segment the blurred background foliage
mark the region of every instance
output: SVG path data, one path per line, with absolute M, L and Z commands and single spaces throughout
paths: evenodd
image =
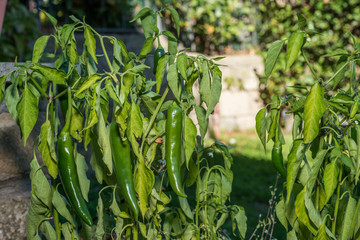
M 312 62 L 316 71 L 321 78 L 325 79 L 329 78 L 338 61 L 337 57 L 320 57 L 342 46 L 348 46 L 351 40 L 350 32 L 358 37 L 360 30 L 360 5 L 357 0 L 340 0 L 336 1 L 322 0 L 231 0 L 224 1 L 208 0 L 166 0 L 172 3 L 179 12 L 181 23 L 181 34 L 180 38 L 184 46 L 190 50 L 211 55 L 218 54 L 245 54 L 249 52 L 256 52 L 265 58 L 268 47 L 275 40 L 288 37 L 291 31 L 296 30 L 297 13 L 303 14 L 308 20 L 308 28 L 315 30 L 320 33 L 311 36 L 311 42 L 305 46 L 308 57 Z M 4 23 L 0 40 L 1 45 L 0 56 L 0 61 L 12 61 L 17 55 L 21 61 L 29 59 L 31 52 L 31 43 L 39 34 L 39 26 L 44 31 L 50 31 L 51 27 L 46 17 L 38 10 L 43 9 L 58 18 L 61 24 L 68 23 L 70 14 L 82 18 L 86 15 L 86 20 L 89 24 L 103 32 L 125 34 L 136 30 L 135 23 L 130 25 L 129 21 L 143 6 L 159 10 L 162 0 L 14 0 L 8 0 Z M 279 58 L 282 67 L 275 70 L 266 85 L 264 76 L 259 75 L 261 97 L 264 103 L 268 103 L 272 94 L 295 95 L 301 91 L 307 91 L 303 88 L 291 88 L 286 86 L 309 86 L 314 80 L 301 57 L 290 71 L 284 72 L 285 62 L 283 53 Z M 170 21 L 170 14 L 164 20 Z

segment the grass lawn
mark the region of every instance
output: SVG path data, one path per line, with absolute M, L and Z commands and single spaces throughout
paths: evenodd
M 247 240 L 251 236 L 259 222 L 259 214 L 261 214 L 261 220 L 265 220 L 268 209 L 271 196 L 271 192 L 276 181 L 277 173 L 271 162 L 271 157 L 272 141 L 267 146 L 267 150 L 266 155 L 262 145 L 255 131 L 246 131 L 248 132 L 223 133 L 218 141 L 222 142 L 232 147 L 230 151 L 234 159 L 233 170 L 234 174 L 233 189 L 231 196 L 231 203 L 239 205 L 244 207 L 247 215 Z M 282 226 L 277 220 L 274 231 L 273 236 L 278 239 L 286 239 L 285 231 Z M 292 136 L 289 135 L 285 137 L 287 143 L 283 148 L 284 160 L 288 153 Z M 277 186 L 276 195 L 277 199 L 281 191 L 284 179 L 280 176 Z M 255 232 L 261 236 L 262 228 Z

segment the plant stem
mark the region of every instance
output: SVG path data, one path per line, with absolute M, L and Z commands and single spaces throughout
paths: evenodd
M 316 79 L 317 81 L 319 78 L 315 71 L 311 65 L 308 59 L 305 54 L 304 50 L 302 48 L 301 53 L 302 51 L 302 55 L 304 58 L 312 73 Z
M 200 232 L 199 219 L 200 201 L 200 188 L 199 184 L 200 170 L 200 157 L 198 152 L 197 154 L 197 158 L 196 163 L 198 174 L 198 175 L 196 183 L 196 206 L 195 219 L 195 223 L 197 228 L 196 235 L 196 239 L 200 240 Z
M 29 76 L 32 81 L 38 90 L 41 92 L 42 96 L 48 98 L 48 96 L 35 80 L 35 79 L 32 78 L 34 77 Z
M 141 145 L 140 150 L 141 155 L 142 153 L 142 152 L 145 140 L 150 131 L 158 113 L 159 113 L 161 107 L 169 91 L 169 87 L 167 87 L 164 92 L 153 114 L 150 119 L 149 124 L 143 136 Z
M 67 88 L 61 92 L 51 99 L 53 102 L 55 100 L 67 93 L 68 89 L 67 91 Z M 49 97 L 51 98 L 51 96 Z
M 111 73 L 113 72 L 113 68 L 108 56 L 107 51 L 106 53 L 106 49 L 104 45 L 103 37 L 93 29 L 91 30 L 98 36 L 102 49 L 103 52 L 108 65 L 109 69 Z
M 332 77 L 325 82 L 325 84 L 327 84 L 332 80 L 334 79 L 332 78 L 335 78 L 339 72 L 343 70 L 343 68 L 344 68 L 348 65 L 350 61 L 348 60 L 345 64 L 338 69 Z
M 336 227 L 336 223 L 338 211 L 339 206 L 340 190 L 340 185 L 342 176 L 342 172 L 343 170 L 341 165 L 340 170 L 338 182 L 336 198 L 336 202 L 334 214 L 334 217 L 332 225 L 332 232 L 335 236 Z
M 54 223 L 56 234 L 56 240 L 61 240 L 61 231 L 60 226 L 59 215 L 56 209 L 53 206 Z M 52 177 L 51 180 L 51 184 L 52 196 L 53 194 L 56 190 L 55 181 Z

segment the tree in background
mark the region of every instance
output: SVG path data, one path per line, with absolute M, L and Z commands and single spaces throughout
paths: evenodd
M 326 54 L 338 49 L 346 50 L 342 46 L 350 46 L 352 40 L 350 32 L 357 37 L 360 33 L 360 6 L 356 0 L 344 1 L 318 1 L 314 0 L 304 1 L 290 1 L 285 4 L 283 1 L 257 0 L 255 4 L 258 8 L 260 16 L 260 21 L 257 27 L 259 45 L 261 49 L 260 54 L 265 58 L 267 50 L 274 39 L 283 39 L 291 31 L 297 28 L 297 13 L 301 13 L 308 21 L 309 41 L 305 47 L 308 58 L 317 60 L 311 63 L 320 78 L 327 79 L 331 77 L 333 70 L 342 66 L 342 60 L 339 56 L 327 57 Z M 261 97 L 265 104 L 270 103 L 270 98 L 273 94 L 290 95 L 288 94 L 301 95 L 306 93 L 306 87 L 315 83 L 310 71 L 306 66 L 304 58 L 297 59 L 294 66 L 291 71 L 285 71 L 285 53 L 281 53 L 279 57 L 279 63 L 272 75 L 266 83 L 265 75 L 259 76 Z M 344 77 L 349 78 L 349 72 Z M 340 80 L 345 75 L 339 75 Z M 341 84 L 337 87 L 344 87 Z

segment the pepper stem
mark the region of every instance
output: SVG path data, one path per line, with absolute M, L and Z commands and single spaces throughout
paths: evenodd
M 66 115 L 66 119 L 65 124 L 63 130 L 68 131 L 70 130 L 71 115 L 72 111 L 72 100 L 71 89 L 72 88 L 68 87 L 68 107 Z

